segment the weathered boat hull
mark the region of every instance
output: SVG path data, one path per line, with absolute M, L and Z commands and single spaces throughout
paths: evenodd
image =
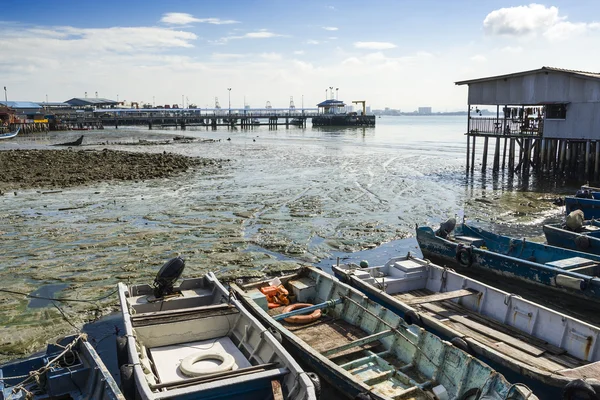
M 577 297 L 600 301 L 600 279 L 596 276 L 575 272 L 547 264 L 560 265 L 561 261 L 579 257 L 595 261 L 600 261 L 600 257 L 594 255 L 528 241 L 524 239 L 513 239 L 482 230 L 478 228 L 463 225 L 457 227 L 455 238 L 462 238 L 475 239 L 471 245 L 441 238 L 435 235 L 434 231 L 428 227 L 417 227 L 417 240 L 425 258 L 430 259 L 438 264 L 461 268 L 476 268 L 480 270 L 502 275 L 552 290 L 569 294 Z M 595 267 L 591 265 L 588 270 L 594 271 Z
M 108 370 L 92 346 L 85 340 L 85 336 L 71 336 L 62 340 L 57 344 L 48 345 L 47 351 L 43 354 L 19 361 L 0 366 L 0 400 L 28 400 L 56 398 L 67 398 L 75 400 L 84 400 L 88 399 L 101 400 L 126 400 Z M 37 384 L 35 379 L 26 379 L 35 371 L 42 371 L 37 375 L 41 384 Z M 58 360 L 52 363 L 52 368 L 45 368 L 49 361 L 54 359 Z M 24 380 L 23 390 L 16 390 Z M 9 377 L 18 377 L 13 380 Z M 33 393 L 31 398 L 28 393 Z
M 16 131 L 12 132 L 8 132 L 3 134 L 0 134 L 0 140 L 3 139 L 10 139 L 16 137 L 19 133 L 21 129 L 19 126 Z
M 305 267 L 297 274 L 279 278 L 300 302 L 308 301 L 326 309 L 327 321 L 317 320 L 303 327 L 284 325 L 274 308 L 268 311 L 255 300 L 259 286 L 269 285 L 263 282 L 240 286 L 236 284 L 230 285 L 236 296 L 267 326 L 280 332 L 284 343 L 292 353 L 345 395 L 350 398 L 367 393 L 374 399 L 424 399 L 430 397 L 423 391 L 443 387 L 450 399 L 467 398 L 478 388 L 482 389 L 482 398 L 503 398 L 510 395 L 518 399 L 537 398 L 534 394 L 518 385 L 510 385 L 503 376 L 472 356 L 415 325 L 409 325 L 396 314 L 376 303 L 371 301 L 362 293 L 333 277 L 312 267 Z M 353 328 L 366 336 L 357 335 Z M 323 336 L 328 331 L 332 337 Z M 376 346 L 365 348 L 368 343 Z
M 600 218 L 600 200 L 585 198 L 581 198 L 570 196 L 565 196 L 565 206 L 567 215 L 571 212 L 577 210 L 582 210 L 584 213 L 584 218 L 588 220 Z
M 575 232 L 562 228 L 561 224 L 547 225 L 542 226 L 547 241 L 549 245 L 575 250 L 600 256 L 600 229 L 597 228 L 594 222 L 586 221 L 582 232 Z M 588 229 L 586 228 L 595 228 L 594 230 Z
M 452 271 L 409 255 L 405 257 L 395 257 L 382 266 L 362 268 L 345 264 L 331 266 L 336 276 L 367 295 L 371 299 L 396 313 L 406 320 L 416 323 L 444 339 L 464 343 L 471 352 L 510 379 L 517 378 L 543 398 L 555 397 L 557 388 L 561 389 L 576 379 L 568 375 L 573 373 L 572 369 L 562 374 L 552 370 L 554 365 L 560 368 L 558 362 L 575 365 L 587 365 L 600 362 L 600 328 L 591 325 Z M 600 386 L 600 380 L 591 379 L 589 383 Z M 421 291 L 432 292 L 429 296 L 422 297 Z M 465 315 L 470 319 L 466 322 L 461 315 Z M 581 337 L 590 338 L 582 342 Z M 571 357 L 579 360 L 575 364 Z M 576 335 L 569 332 L 582 333 Z M 472 294 L 464 293 L 471 290 Z
M 126 350 L 127 363 L 133 365 L 134 385 L 137 398 L 144 400 L 171 399 L 206 399 L 251 400 L 272 397 L 274 381 L 279 382 L 282 394 L 288 399 L 301 400 L 316 400 L 314 384 L 285 349 L 220 283 L 213 274 L 209 273 L 203 278 L 184 280 L 176 290 L 178 295 L 156 300 L 150 285 L 136 285 L 129 288 L 119 283 L 119 295 L 124 319 L 127 343 Z M 226 369 L 191 376 L 184 366 L 186 358 L 191 360 L 189 365 L 195 366 L 195 356 L 201 354 L 205 358 L 233 357 L 234 364 Z M 224 358 L 221 366 L 227 364 Z

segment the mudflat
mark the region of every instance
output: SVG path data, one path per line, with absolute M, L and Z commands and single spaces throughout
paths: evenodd
M 10 150 L 0 151 L 0 191 L 34 188 L 63 188 L 98 182 L 117 180 L 121 181 L 142 180 L 170 177 L 184 172 L 190 169 L 199 168 L 207 166 L 217 166 L 223 161 L 212 159 L 189 157 L 172 153 L 148 153 L 107 150 L 69 150 Z

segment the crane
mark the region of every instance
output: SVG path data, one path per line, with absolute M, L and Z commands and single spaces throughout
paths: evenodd
M 362 107 L 363 109 L 362 114 L 363 116 L 366 115 L 366 101 L 362 100 L 358 100 L 360 101 L 352 101 L 353 105 L 354 104 L 362 103 Z

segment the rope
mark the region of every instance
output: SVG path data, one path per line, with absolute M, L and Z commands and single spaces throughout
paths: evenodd
M 55 298 L 51 297 L 39 296 L 17 291 L 6 289 L 0 288 L 0 292 L 3 292 L 16 295 L 21 295 L 29 298 L 45 300 L 61 302 L 82 302 L 93 303 L 102 300 L 111 296 L 116 293 L 118 289 L 113 290 L 113 291 L 106 295 L 95 299 L 87 299 Z

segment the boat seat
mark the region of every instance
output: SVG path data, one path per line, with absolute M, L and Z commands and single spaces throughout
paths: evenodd
M 574 269 L 578 269 L 582 267 L 587 267 L 595 265 L 596 261 L 581 257 L 573 257 L 569 258 L 558 260 L 546 263 L 545 265 L 566 270 L 567 271 L 571 271 Z

